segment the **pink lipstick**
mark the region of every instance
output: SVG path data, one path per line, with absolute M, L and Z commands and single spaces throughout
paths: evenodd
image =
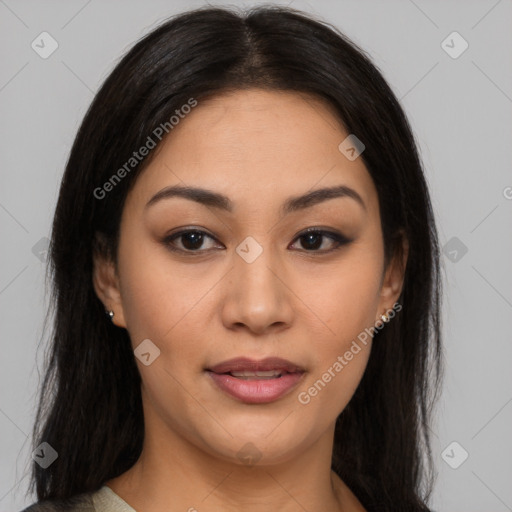
M 259 361 L 246 358 L 238 358 L 227 360 L 206 370 L 218 388 L 229 395 L 245 403 L 252 404 L 261 404 L 275 401 L 287 394 L 296 386 L 306 371 L 296 364 L 281 358 L 271 357 Z

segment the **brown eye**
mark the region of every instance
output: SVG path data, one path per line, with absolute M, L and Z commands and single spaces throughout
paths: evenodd
M 194 254 L 200 254 L 211 250 L 213 247 L 210 242 L 210 247 L 206 247 L 208 240 L 215 241 L 215 238 L 203 231 L 194 229 L 194 230 L 189 229 L 175 233 L 165 238 L 163 242 L 170 250 L 185 253 Z M 295 240 L 300 240 L 300 245 L 299 249 L 308 252 L 327 253 L 337 249 L 351 241 L 339 233 L 316 229 L 311 229 L 297 236 Z
M 203 245 L 207 239 L 213 240 L 215 239 L 203 231 L 197 230 L 189 230 L 185 231 L 181 231 L 170 236 L 163 241 L 168 245 L 171 250 L 186 252 L 204 252 L 208 249 L 204 249 Z
M 315 229 L 311 229 L 299 235 L 295 240 L 300 240 L 300 244 L 302 249 L 308 252 L 329 252 L 338 248 L 350 242 L 346 237 L 338 233 Z M 327 243 L 328 247 L 326 249 L 324 244 Z M 324 249 L 318 251 L 323 245 Z

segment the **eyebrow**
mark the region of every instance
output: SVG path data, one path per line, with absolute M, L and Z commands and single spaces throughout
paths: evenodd
M 176 185 L 167 187 L 161 190 L 154 195 L 145 206 L 146 209 L 165 199 L 169 199 L 175 197 L 179 197 L 194 201 L 203 205 L 230 212 L 233 212 L 233 202 L 226 196 L 220 193 L 210 190 L 202 188 L 189 186 Z M 281 211 L 283 215 L 305 209 L 330 199 L 347 197 L 353 199 L 366 211 L 366 206 L 360 194 L 353 189 L 345 185 L 338 185 L 340 186 L 328 187 L 314 190 L 303 195 L 291 197 L 286 200 L 281 207 Z

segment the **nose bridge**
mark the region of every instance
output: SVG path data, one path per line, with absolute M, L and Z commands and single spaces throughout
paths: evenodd
M 239 281 L 238 285 L 241 286 L 241 290 L 246 292 L 254 298 L 262 294 L 269 294 L 266 300 L 272 300 L 271 295 L 278 293 L 278 283 L 276 283 L 275 270 L 277 259 L 268 243 L 265 247 L 252 236 L 248 236 L 236 247 L 235 269 L 235 273 Z
M 255 331 L 261 331 L 273 324 L 290 323 L 292 311 L 286 287 L 283 283 L 283 279 L 278 278 L 280 270 L 279 258 L 271 247 L 265 247 L 256 238 L 248 236 L 236 248 L 234 256 L 234 265 L 228 299 L 225 308 L 225 320 L 230 323 L 243 324 Z

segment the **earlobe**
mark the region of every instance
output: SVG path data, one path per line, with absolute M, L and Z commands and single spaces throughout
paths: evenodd
M 379 318 L 387 311 L 393 308 L 393 305 L 397 302 L 402 290 L 409 251 L 409 246 L 407 238 L 402 230 L 399 234 L 399 239 L 395 248 L 393 256 L 387 267 L 383 281 L 380 294 L 379 308 L 377 313 Z
M 99 299 L 104 305 L 106 312 L 112 311 L 111 320 L 117 326 L 126 328 L 123 309 L 118 276 L 116 271 L 115 264 L 103 255 L 95 252 L 93 256 L 93 274 L 92 276 L 94 289 Z

